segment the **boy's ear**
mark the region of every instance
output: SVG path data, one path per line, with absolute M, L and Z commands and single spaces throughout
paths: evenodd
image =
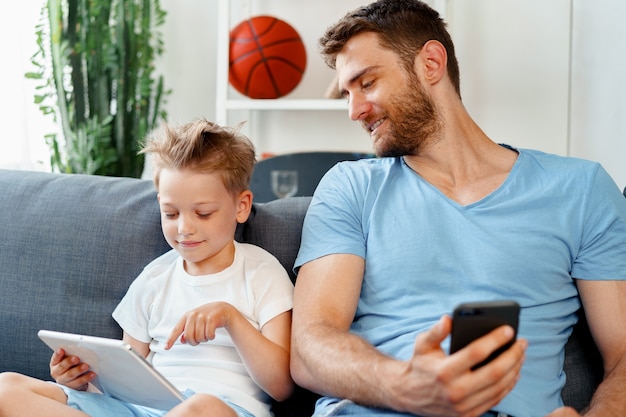
M 253 194 L 250 190 L 245 190 L 239 194 L 238 199 L 237 222 L 240 223 L 244 223 L 248 218 L 250 214 L 252 206 Z

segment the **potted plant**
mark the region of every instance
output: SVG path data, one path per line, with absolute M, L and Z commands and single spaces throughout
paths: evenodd
M 163 43 L 160 34 L 156 29 L 164 23 L 165 13 L 160 7 L 158 0 L 46 0 L 42 10 L 42 18 L 36 29 L 38 49 L 31 60 L 37 70 L 29 73 L 25 77 L 40 80 L 34 100 L 44 114 L 52 115 L 61 128 L 61 135 L 54 133 L 45 136 L 51 151 L 51 168 L 57 172 L 140 177 L 144 166 L 144 156 L 138 154 L 140 143 L 148 132 L 162 119 L 166 117 L 162 104 L 167 93 L 164 89 L 163 78 L 155 73 L 154 61 L 163 51 Z

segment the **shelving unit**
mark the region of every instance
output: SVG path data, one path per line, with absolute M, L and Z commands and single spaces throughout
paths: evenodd
M 219 0 L 218 22 L 220 26 L 219 30 L 217 50 L 218 54 L 217 63 L 218 67 L 216 81 L 216 118 L 222 123 L 228 123 L 228 111 L 233 110 L 247 110 L 251 111 L 260 110 L 293 110 L 297 111 L 310 110 L 347 110 L 347 105 L 345 100 L 316 98 L 308 99 L 292 99 L 286 98 L 263 100 L 265 99 L 233 98 L 229 97 L 230 86 L 228 80 L 228 55 L 231 12 L 231 0 Z
M 272 100 L 250 99 L 233 99 L 225 101 L 225 106 L 226 110 L 347 110 L 348 106 L 346 100 L 316 99 L 276 99 Z

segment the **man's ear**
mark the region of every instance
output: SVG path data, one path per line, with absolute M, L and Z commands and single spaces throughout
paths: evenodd
M 415 66 L 416 73 L 420 75 L 420 79 L 429 84 L 435 84 L 443 78 L 447 71 L 447 52 L 444 46 L 438 41 L 434 40 L 430 40 L 425 43 L 416 57 L 414 66 Z
M 237 218 L 237 223 L 244 223 L 248 218 L 250 214 L 252 206 L 253 194 L 250 190 L 245 190 L 237 196 L 238 201 Z

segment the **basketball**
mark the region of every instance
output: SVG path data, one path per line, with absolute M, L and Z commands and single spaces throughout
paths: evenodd
M 272 16 L 256 16 L 244 21 L 236 26 L 230 33 L 229 64 L 229 80 L 232 86 L 243 95 L 256 99 L 274 99 L 287 95 L 300 83 L 306 67 L 306 53 L 304 45 L 297 31 L 290 25 L 284 21 Z

